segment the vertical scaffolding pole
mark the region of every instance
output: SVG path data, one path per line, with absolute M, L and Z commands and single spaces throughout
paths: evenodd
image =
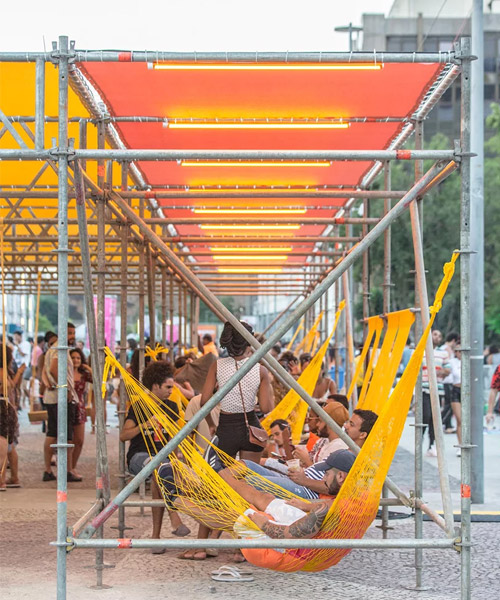
M 40 150 L 44 148 L 45 144 L 45 75 L 45 61 L 41 58 L 36 59 L 36 91 L 35 114 L 35 149 Z
M 58 298 L 58 412 L 57 453 L 58 458 L 57 481 L 57 600 L 66 600 L 67 572 L 67 552 L 66 548 L 67 526 L 67 481 L 68 459 L 67 451 L 68 393 L 67 384 L 68 350 L 67 326 L 69 309 L 68 300 L 68 195 L 68 49 L 68 37 L 63 35 L 59 38 L 58 79 L 59 92 L 58 103 L 58 140 L 59 152 L 58 175 Z
M 425 352 L 431 405 L 439 470 L 439 477 L 443 506 L 443 510 L 447 533 L 450 537 L 454 535 L 454 524 L 451 494 L 444 443 L 444 434 L 442 426 L 441 413 L 434 356 L 434 349 L 432 340 L 430 335 L 427 340 Z M 417 203 L 413 201 L 410 205 L 410 210 L 413 244 L 414 248 L 416 277 L 422 327 L 425 329 L 429 321 L 429 309 L 422 240 Z
M 145 365 L 145 356 L 144 352 L 145 348 L 145 292 L 144 281 L 145 259 L 145 250 L 144 243 L 138 245 L 139 257 L 138 290 L 139 288 L 139 311 L 138 320 L 139 342 L 138 346 L 139 354 L 139 380 L 141 380 Z M 144 219 L 144 199 L 142 196 L 139 200 L 139 210 L 141 219 Z
M 188 345 L 188 338 L 187 333 L 188 329 L 187 324 L 188 326 L 188 321 L 187 298 L 187 286 L 183 284 L 182 286 L 183 294 L 183 311 L 184 315 L 183 330 L 183 335 L 184 345 L 187 349 Z
M 128 224 L 123 224 L 120 231 L 121 237 L 120 291 L 120 363 L 125 369 L 127 361 L 126 359 L 127 341 L 127 279 L 128 257 Z M 126 481 L 126 462 L 125 443 L 119 439 L 119 468 L 118 481 L 120 491 L 124 488 Z M 121 432 L 124 425 L 126 409 L 127 395 L 123 379 L 121 379 L 120 386 L 119 405 L 118 409 L 119 431 Z M 125 508 L 121 506 L 118 512 L 118 527 L 119 537 L 123 539 L 126 528 L 125 519 Z M 122 178 L 121 185 L 121 190 L 126 190 L 128 186 L 128 163 L 122 163 L 122 169 L 121 174 Z
M 470 149 L 476 156 L 471 158 L 471 177 L 470 188 L 471 192 L 470 239 L 471 255 L 470 259 L 471 295 L 471 353 L 470 357 L 471 365 L 471 442 L 475 446 L 472 452 L 472 470 L 471 503 L 484 503 L 484 461 L 483 438 L 483 411 L 484 407 L 483 384 L 484 311 L 484 134 L 484 52 L 483 5 L 481 0 L 473 0 L 471 53 L 478 58 L 471 63 L 471 118 Z
M 174 273 L 171 267 L 169 270 L 169 311 L 170 317 L 169 340 L 169 345 L 170 351 L 171 361 L 174 362 L 174 300 Z M 173 250 L 173 246 L 170 242 L 170 250 Z
M 369 268 L 369 251 L 368 249 L 363 253 L 362 260 L 362 292 L 363 300 L 362 304 L 363 310 L 363 332 L 364 338 L 366 338 L 368 323 L 367 325 L 367 320 L 370 315 L 370 310 L 369 301 L 370 297 Z M 369 213 L 369 204 L 367 199 L 363 199 L 363 217 L 367 217 Z M 362 237 L 365 238 L 369 231 L 368 224 L 364 223 L 362 226 Z
M 422 498 L 423 492 L 423 441 L 422 437 L 423 423 L 422 371 L 420 370 L 415 389 L 414 400 L 414 432 L 415 436 L 414 440 L 415 452 L 414 475 L 415 483 L 414 496 L 418 499 Z M 423 585 L 423 550 L 420 548 L 415 548 L 415 589 L 418 591 L 424 591 L 429 588 Z M 417 502 L 415 508 L 415 539 L 423 539 L 423 513 Z M 415 124 L 415 145 L 416 149 L 423 149 L 423 122 L 418 120 Z M 415 325 L 415 339 L 420 339 L 423 330 L 421 316 L 421 310 L 416 314 Z M 415 181 L 417 181 L 423 176 L 423 161 L 415 161 Z M 423 206 L 421 200 L 417 200 L 417 209 L 420 215 L 420 223 L 423 224 L 422 213 Z M 415 275 L 415 307 L 420 306 L 417 290 L 417 281 Z M 423 229 L 421 225 L 420 232 L 421 238 L 423 243 Z
M 386 314 L 390 312 L 391 308 L 391 227 L 389 226 L 384 233 L 384 264 L 383 287 L 383 312 Z M 383 537 L 385 540 L 390 529 L 389 525 L 389 507 L 383 504 L 382 511 L 382 519 L 381 528 Z M 384 190 L 391 190 L 391 166 L 389 161 L 384 164 Z M 391 208 L 391 202 L 390 198 L 384 198 L 384 206 L 383 215 L 387 215 Z M 384 484 L 382 491 L 382 498 L 388 498 L 388 490 Z
M 163 265 L 161 268 L 161 344 L 165 349 L 167 345 L 167 266 Z
M 200 300 L 198 296 L 194 294 L 192 294 L 191 298 L 193 306 L 193 310 L 192 335 L 192 347 L 198 347 L 198 332 L 199 318 Z
M 470 515 L 471 505 L 471 395 L 471 324 L 470 320 L 471 298 L 470 278 L 471 196 L 471 160 L 469 155 L 471 148 L 471 43 L 470 38 L 461 38 L 462 64 L 461 89 L 461 150 L 463 154 L 461 169 L 462 186 L 461 191 L 460 276 L 461 300 L 461 346 L 462 350 L 461 371 L 462 438 L 461 469 L 461 600 L 471 600 L 471 519 Z
M 178 310 L 178 354 L 180 355 L 184 341 L 182 333 L 183 333 L 182 316 L 182 310 L 183 306 L 182 297 L 182 282 L 179 282 L 177 288 Z
M 96 202 L 97 230 L 97 337 L 98 353 L 92 366 L 102 373 L 104 366 L 104 349 L 106 342 L 113 345 L 115 340 L 105 340 L 105 289 L 106 259 L 105 255 L 106 249 L 106 201 L 103 194 L 98 194 Z M 107 420 L 106 415 L 106 397 L 101 403 L 96 402 L 96 439 L 105 441 Z M 103 589 L 104 549 L 96 549 L 96 558 L 95 562 L 96 574 L 96 589 Z M 98 161 L 98 186 L 103 189 L 112 183 L 105 180 L 105 161 Z M 101 119 L 97 125 L 97 140 L 99 149 L 105 149 L 105 124 Z M 96 467 L 98 479 L 109 475 L 101 471 L 102 458 L 101 453 L 102 448 L 101 443 L 96 443 Z M 97 537 L 103 538 L 103 526 L 97 530 Z M 95 390 L 97 399 L 97 394 L 102 394 L 102 389 Z M 98 497 L 100 496 L 98 487 Z
M 150 330 L 150 347 L 154 348 L 156 341 L 156 320 L 155 297 L 155 260 L 152 253 L 150 244 L 146 244 L 147 275 L 148 310 Z

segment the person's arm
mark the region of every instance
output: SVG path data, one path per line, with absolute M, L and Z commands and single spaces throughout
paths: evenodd
M 336 383 L 333 379 L 329 379 L 328 390 L 329 394 L 336 394 L 337 392 L 337 387 Z
M 273 408 L 273 401 L 272 397 L 269 377 L 269 373 L 266 367 L 260 366 L 260 383 L 257 395 L 260 409 L 264 414 L 268 414 Z
M 191 385 L 188 381 L 185 381 L 181 384 L 176 382 L 175 384 L 185 397 L 189 400 L 195 395 L 195 393 Z
M 200 408 L 204 406 L 206 403 L 212 396 L 217 383 L 216 377 L 217 369 L 217 362 L 213 362 L 210 366 L 207 375 L 203 388 L 200 403 Z M 216 429 L 216 427 L 210 413 L 205 418 L 210 430 L 212 436 Z
M 26 368 L 26 364 L 23 363 L 18 369 L 13 378 L 12 379 L 12 385 L 16 388 Z
M 309 453 L 305 447 L 295 447 L 293 454 L 294 458 L 300 459 L 301 463 L 307 467 L 312 466 L 313 462 L 310 457 Z
M 308 514 L 289 526 L 281 525 L 272 522 L 266 517 L 259 513 L 252 513 L 249 518 L 258 526 L 260 530 L 271 538 L 276 539 L 302 539 L 311 538 L 319 531 L 324 520 L 328 513 L 331 504 L 325 500 L 314 504 Z
M 52 359 L 49 366 L 49 370 L 50 374 L 57 383 L 58 379 L 58 362 L 57 353 L 55 353 L 55 355 Z
M 147 429 L 152 426 L 158 426 L 157 418 L 153 417 L 146 422 L 141 424 L 137 424 L 133 419 L 127 419 L 124 424 L 124 425 L 120 434 L 120 441 L 124 442 L 130 440 L 138 435 L 141 431 L 141 429 Z
M 493 388 L 490 391 L 488 399 L 488 407 L 486 417 L 486 422 L 488 423 L 493 422 L 494 418 L 494 416 L 493 412 L 498 392 L 499 391 Z
M 305 474 L 303 470 L 288 472 L 288 477 L 295 483 L 318 493 L 328 493 L 328 489 L 325 483 L 324 479 L 317 480 L 309 478 Z

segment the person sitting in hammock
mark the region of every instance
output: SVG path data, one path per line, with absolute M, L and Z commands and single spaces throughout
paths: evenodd
M 233 530 L 241 539 L 304 539 L 317 537 L 320 533 L 322 525 L 355 460 L 355 456 L 347 450 L 339 450 L 328 457 L 328 465 L 324 481 L 325 497 L 312 501 L 294 499 L 286 501 L 268 492 L 259 491 L 241 479 L 236 479 L 229 468 L 222 469 L 219 474 L 237 493 L 253 507 L 235 519 Z M 175 482 L 174 472 L 170 463 L 164 463 L 158 470 L 158 475 L 165 489 L 173 496 L 177 496 L 173 502 L 176 509 L 190 515 L 213 529 L 221 529 L 227 526 L 227 514 L 221 516 L 220 522 L 215 515 L 209 517 L 211 523 L 207 523 L 207 511 L 188 497 L 182 495 Z M 282 568 L 289 561 L 294 562 L 305 558 L 310 549 L 289 549 L 284 551 L 269 549 L 242 549 L 242 553 L 249 562 L 269 568 Z M 258 527 L 259 531 L 249 527 L 246 516 Z

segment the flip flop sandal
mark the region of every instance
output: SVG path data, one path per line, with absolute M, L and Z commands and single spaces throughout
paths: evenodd
M 21 488 L 21 484 L 19 483 L 13 483 L 7 482 L 6 487 L 9 488 Z
M 0 492 L 6 492 L 7 488 L 3 486 L 1 487 L 0 488 Z
M 214 557 L 214 558 L 219 556 L 219 552 L 218 549 L 214 548 L 207 548 L 206 551 L 207 557 L 211 557 L 210 558 Z
M 216 581 L 223 582 L 249 582 L 254 581 L 254 577 L 251 575 L 243 575 L 239 572 L 230 571 L 219 574 L 221 575 L 211 575 L 211 578 Z
M 211 572 L 211 576 L 216 576 L 229 574 L 243 576 L 251 576 L 253 575 L 252 571 L 241 570 L 237 567 L 232 565 L 221 565 L 218 569 Z

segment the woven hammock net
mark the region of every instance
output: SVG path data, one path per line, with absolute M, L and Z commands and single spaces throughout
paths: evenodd
M 454 252 L 450 262 L 443 266 L 444 275 L 430 310 L 429 321 L 399 381 L 389 397 L 385 396 L 377 405 L 379 416 L 331 507 L 319 533 L 313 537 L 319 539 L 361 539 L 376 516 L 383 485 L 402 433 L 424 354 L 426 342 L 436 315 L 440 310 L 445 292 L 453 275 L 458 252 Z M 195 436 L 188 436 L 169 457 L 173 468 L 182 510 L 210 527 L 217 521 L 218 528 L 234 535 L 233 526 L 237 518 L 244 519 L 245 528 L 259 531 L 257 526 L 243 514 L 251 506 L 213 470 L 202 456 L 202 450 L 193 440 Z M 144 423 L 154 417 L 158 422 L 157 434 L 166 442 L 186 424 L 183 417 L 178 418 L 157 398 L 120 365 L 110 350 L 106 348 L 105 378 L 113 367 L 120 372 L 139 421 Z M 284 567 L 276 570 L 288 571 L 321 571 L 334 565 L 352 550 L 343 548 L 319 549 L 287 550 L 288 558 Z M 291 499 L 293 494 L 259 476 L 245 466 L 212 446 L 224 465 L 230 467 L 237 478 L 243 478 L 250 484 L 258 482 L 259 489 L 269 492 L 278 498 Z M 397 320 L 396 332 L 391 331 L 394 347 L 399 335 L 403 337 L 412 316 L 408 311 L 402 311 Z M 376 337 L 373 346 L 378 347 L 382 327 L 376 317 L 369 325 L 369 335 Z M 156 479 L 169 506 L 172 498 L 155 471 Z M 365 375 L 373 382 L 378 382 L 376 370 Z M 392 369 L 398 369 L 390 362 L 392 352 L 388 352 L 388 361 Z M 190 500 L 182 507 L 182 497 Z M 179 406 L 185 405 L 186 401 L 179 398 Z M 150 447 L 150 452 L 153 456 L 157 449 Z M 144 436 L 146 443 L 152 438 Z M 376 404 L 364 404 L 368 408 Z M 376 384 L 382 387 L 383 381 Z

